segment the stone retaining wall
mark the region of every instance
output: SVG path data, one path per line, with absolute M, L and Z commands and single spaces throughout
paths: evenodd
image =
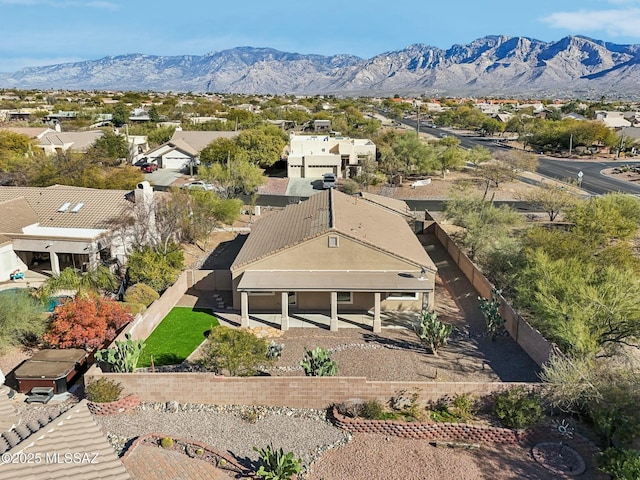
M 98 403 L 90 402 L 87 405 L 90 412 L 95 415 L 102 416 L 129 412 L 141 404 L 139 394 L 133 393 L 121 399 L 113 402 Z
M 352 418 L 341 415 L 334 406 L 333 411 L 334 422 L 337 426 L 352 433 L 374 433 L 388 435 L 404 438 L 471 442 L 475 443 L 516 444 L 521 440 L 521 432 L 504 428 L 457 423 L 433 422 L 410 422 L 395 420 L 371 420 L 360 418 Z

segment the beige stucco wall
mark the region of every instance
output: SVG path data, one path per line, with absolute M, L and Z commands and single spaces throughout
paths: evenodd
M 250 264 L 250 270 L 276 271 L 281 270 L 335 270 L 337 275 L 342 271 L 382 271 L 419 273 L 419 268 L 408 262 L 360 243 L 338 233 L 330 232 Z M 299 294 L 297 309 L 303 310 L 330 310 L 330 301 L 329 292 L 305 292 Z M 339 304 L 339 310 L 368 310 L 374 307 L 374 292 L 367 293 L 357 292 L 353 296 L 354 304 Z M 249 308 L 279 311 L 281 307 L 280 295 L 270 296 L 249 296 Z M 420 310 L 422 303 L 420 295 L 417 301 L 383 301 L 380 307 L 384 310 Z M 242 274 L 247 267 L 246 266 L 232 272 L 232 280 L 234 296 L 234 308 L 240 309 L 240 295 L 237 289 Z M 328 236 L 339 236 L 338 247 L 328 247 Z M 428 285 L 434 285 L 436 275 L 427 272 Z M 433 306 L 433 294 L 429 302 Z

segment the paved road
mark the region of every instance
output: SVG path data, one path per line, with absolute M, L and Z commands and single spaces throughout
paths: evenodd
M 568 160 L 562 160 L 540 155 L 538 168 L 536 172 L 545 176 L 563 181 L 577 180 L 579 171 L 583 172 L 581 188 L 595 195 L 599 195 L 611 192 L 622 192 L 636 195 L 640 195 L 640 186 L 627 181 L 619 180 L 613 177 L 605 176 L 600 173 L 603 169 L 614 167 L 623 164 L 640 164 L 640 162 L 616 161 L 611 162 Z M 485 137 L 466 136 L 449 130 L 421 126 L 419 130 L 439 136 L 443 133 L 454 136 L 460 140 L 462 147 L 469 149 L 477 145 L 483 146 L 493 151 L 501 150 L 505 148 L 498 145 L 494 139 Z M 411 119 L 403 119 L 398 121 L 416 130 L 416 121 Z

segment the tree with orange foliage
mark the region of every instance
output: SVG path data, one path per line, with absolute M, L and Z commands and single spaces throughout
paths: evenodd
M 106 341 L 110 341 L 115 338 L 117 331 L 134 318 L 127 308 L 110 299 L 87 296 L 85 297 L 77 297 L 73 300 L 57 307 L 54 312 L 48 332 L 43 337 L 47 343 L 56 348 L 80 348 L 90 350 L 102 347 Z

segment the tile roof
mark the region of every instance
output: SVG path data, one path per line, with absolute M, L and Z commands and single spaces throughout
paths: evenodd
M 347 195 L 333 189 L 328 189 L 311 197 L 302 203 L 288 206 L 282 211 L 260 219 L 254 226 L 231 268 L 233 270 L 274 253 L 330 231 L 335 231 L 375 248 L 413 263 L 435 271 L 436 267 L 403 217 L 385 207 Z
M 4 127 L 0 129 L 1 130 L 6 130 L 11 132 L 28 136 L 30 138 L 39 138 L 43 135 L 47 133 L 54 132 L 56 131 L 46 127 Z
M 65 133 L 56 132 L 48 133 L 41 137 L 37 143 L 40 146 L 55 146 L 53 147 L 68 145 L 70 144 L 72 149 L 78 151 L 85 151 L 94 144 L 96 140 L 100 138 L 104 135 L 103 131 L 99 130 L 97 131 L 75 132 L 63 132 Z
M 17 421 L 17 417 L 16 412 L 8 395 L 9 393 L 9 388 L 2 385 L 0 385 L 0 432 L 10 430 L 14 425 Z M 0 376 L 0 380 L 4 377 Z M 0 447 L 0 453 L 2 450 Z
M 14 210 L 3 203 L 22 197 L 39 219 L 40 226 L 47 227 L 99 229 L 110 229 L 127 211 L 131 203 L 125 198 L 132 192 L 121 190 L 103 190 L 57 185 L 45 188 L 35 187 L 0 187 L 0 219 Z M 16 212 L 22 215 L 31 215 L 24 205 Z M 58 211 L 65 203 L 70 203 L 68 209 L 62 213 Z M 76 212 L 71 211 L 74 207 L 82 203 L 82 207 Z
M 40 222 L 40 218 L 23 197 L 19 197 L 8 200 L 0 201 L 0 233 L 22 233 L 22 228 L 31 225 L 35 224 Z
M 13 439 L 17 435 L 23 439 L 4 454 L 9 455 L 22 453 L 29 456 L 22 456 L 25 460 L 32 458 L 34 462 L 0 463 L 0 480 L 52 480 L 56 479 L 77 480 L 131 480 L 130 475 L 104 436 L 101 429 L 94 420 L 88 409 L 85 399 L 53 420 L 37 429 L 34 421 L 30 427 L 24 426 L 22 436 L 18 431 L 19 427 L 13 430 Z
M 240 132 L 236 131 L 175 131 L 170 141 L 171 142 L 177 145 L 176 141 L 181 140 L 198 152 L 202 151 L 208 144 L 215 140 L 222 138 L 233 138 L 239 135 Z

